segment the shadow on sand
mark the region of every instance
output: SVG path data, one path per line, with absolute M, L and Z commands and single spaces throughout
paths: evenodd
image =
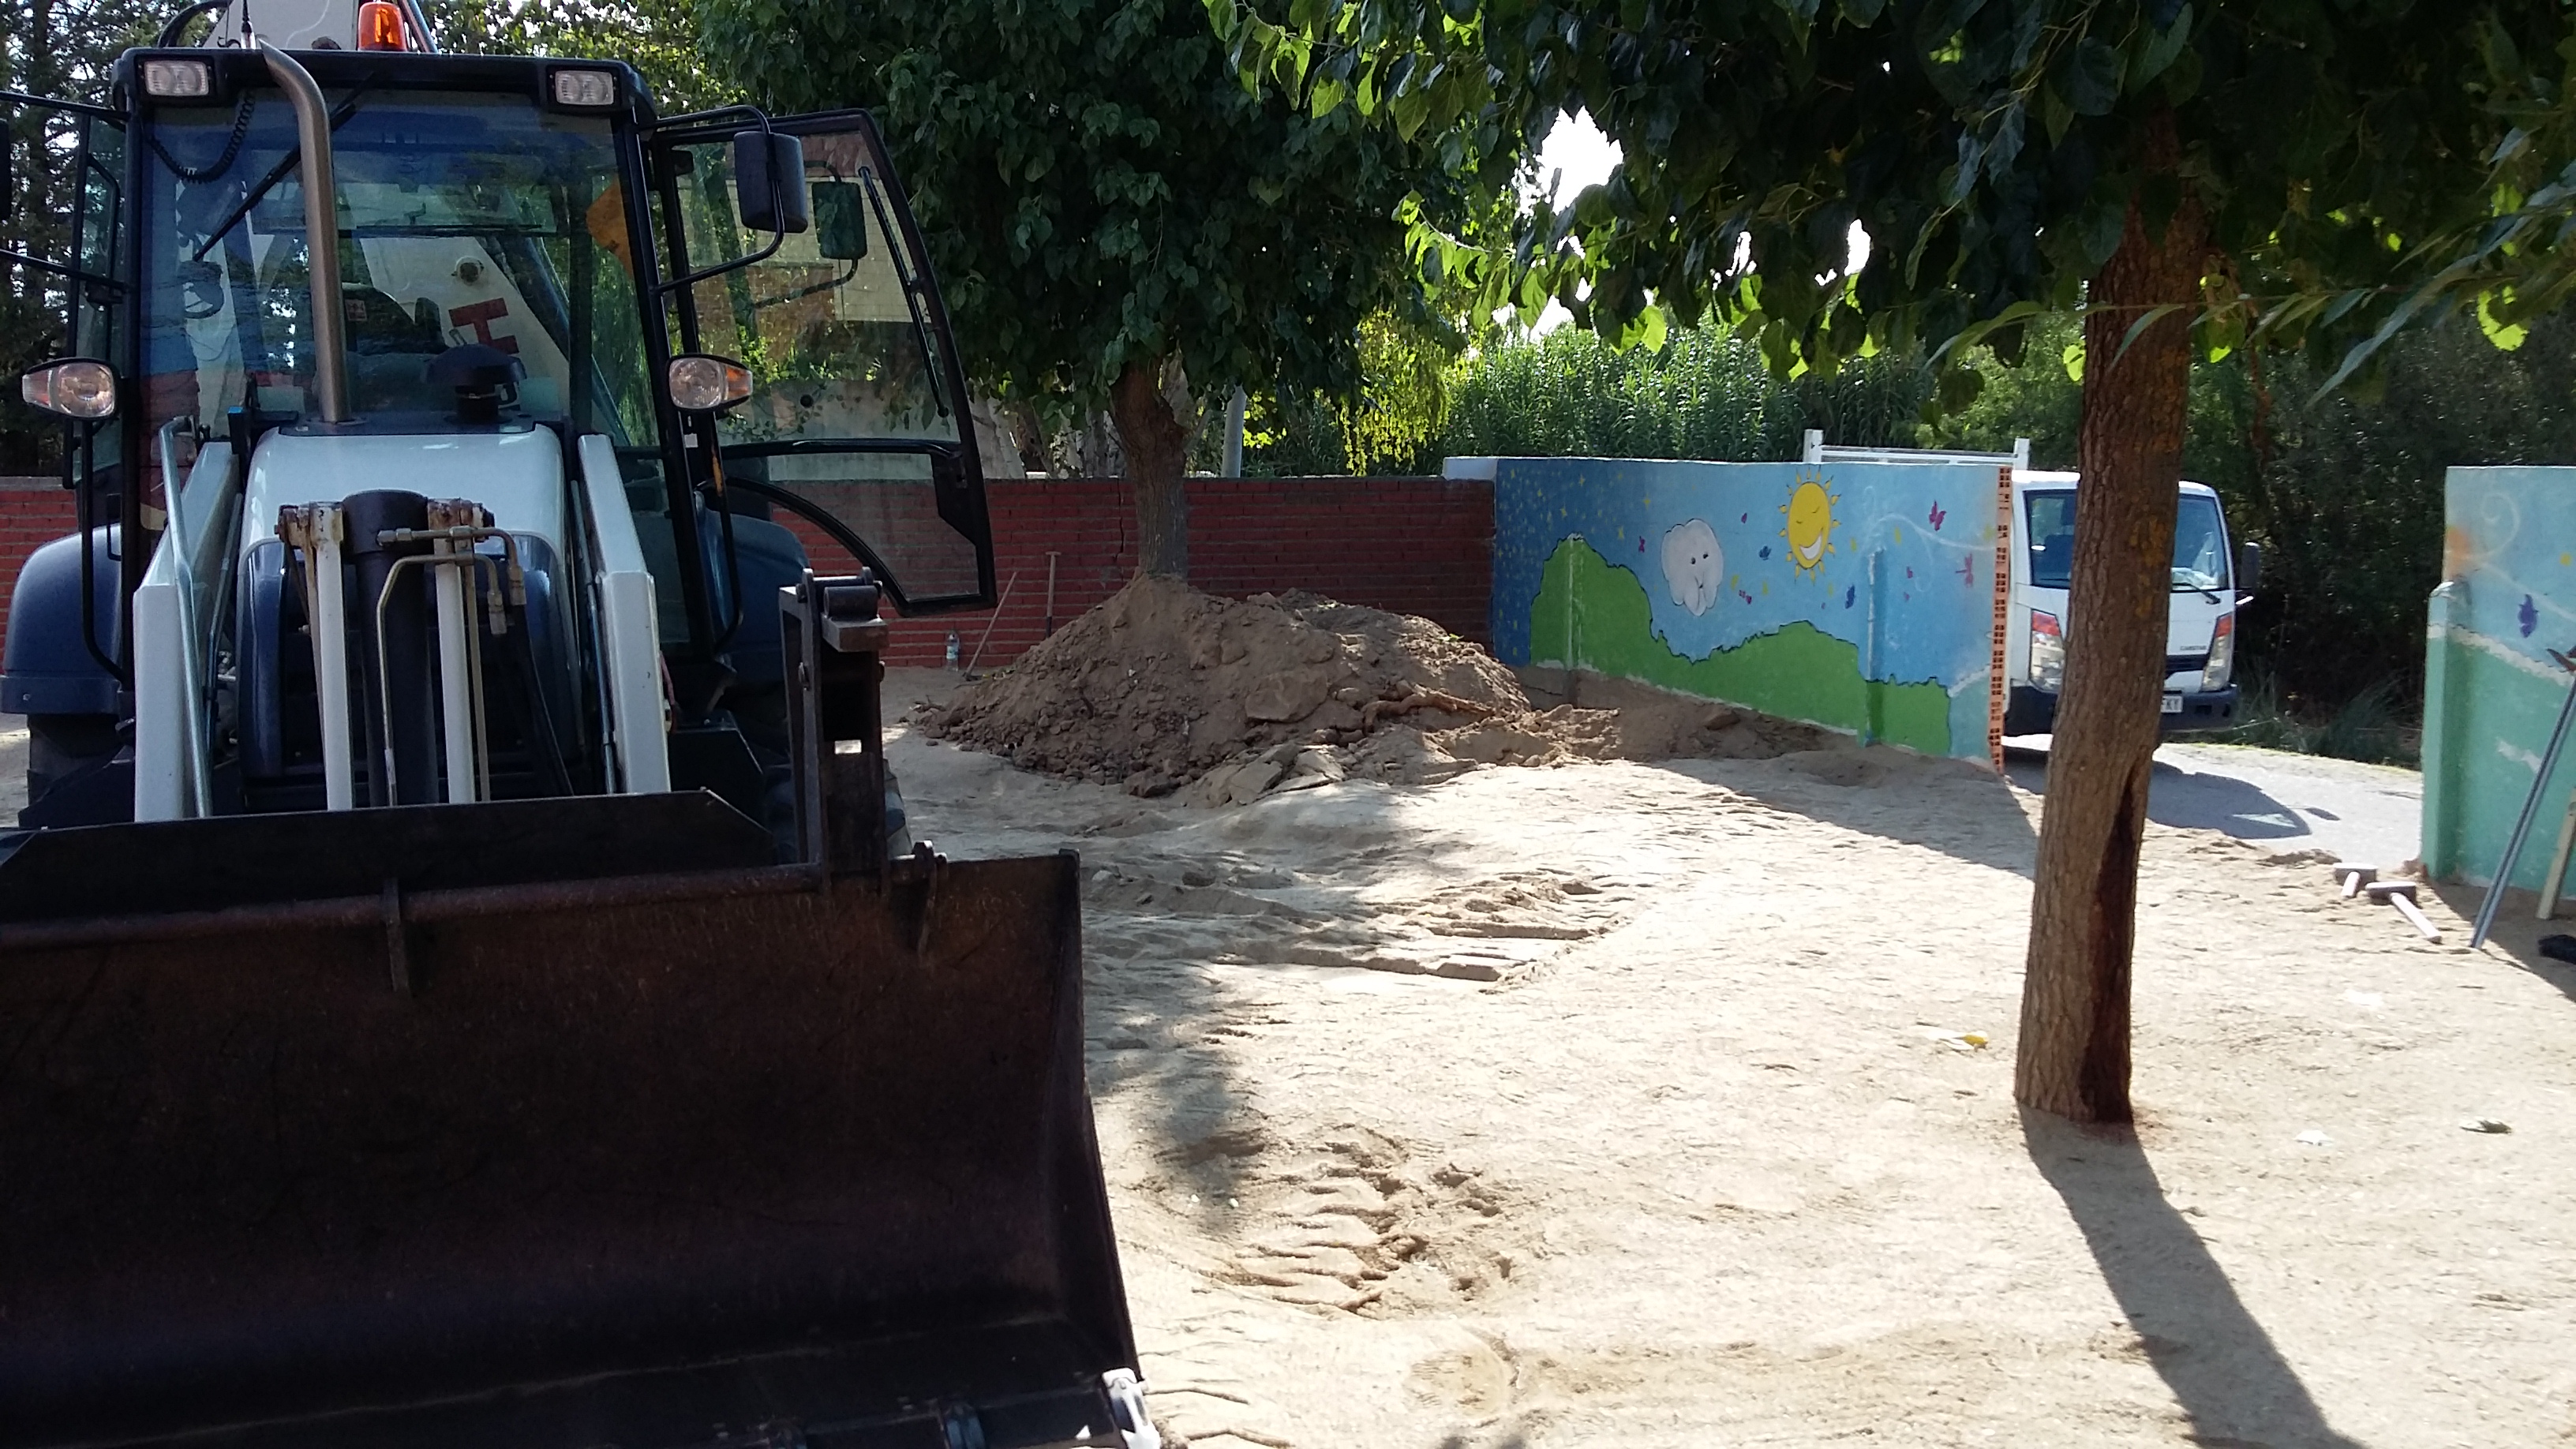
M 2485 950 L 2492 954 L 2500 954 L 2576 1000 L 2576 965 L 2546 957 L 2537 949 L 2540 938 L 2560 934 L 2576 935 L 2576 908 L 2562 904 L 2555 920 L 2544 922 L 2535 919 L 2536 892 L 2511 889 L 2499 907 Z M 2473 921 L 2487 893 L 2484 887 L 2453 883 L 2438 883 L 2426 888 L 2465 921 Z M 2464 945 L 2468 938 L 2464 928 L 2457 939 Z
M 2011 783 L 1972 762 L 1927 759 L 1891 749 L 1842 747 L 1759 760 L 1683 759 L 1657 762 L 1651 766 L 1735 791 L 1768 806 L 1859 833 L 1934 850 L 1963 861 L 2030 877 L 2035 867 L 2037 828 Z
M 2309 837 L 2315 833 L 2298 809 L 2281 801 L 2252 783 L 2208 770 L 2185 770 L 2159 759 L 2152 769 L 2148 819 L 2167 827 L 2215 830 L 2240 840 L 2269 842 Z M 2024 789 L 2044 795 L 2049 761 L 2047 752 L 2006 745 L 2007 774 Z
M 2032 1160 L 2064 1201 L 2146 1355 L 2192 1422 L 2191 1443 L 2235 1449 L 2360 1449 L 2359 1442 L 2333 1430 L 2313 1397 L 2232 1285 L 2188 1217 L 2170 1202 L 2133 1132 L 2084 1130 L 2049 1114 L 2023 1110 L 2024 1138 Z

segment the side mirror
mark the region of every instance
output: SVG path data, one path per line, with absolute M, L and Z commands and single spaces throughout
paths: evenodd
M 2239 544 L 2236 574 L 2236 587 L 2239 593 L 2250 597 L 2259 585 L 2261 575 L 2262 553 L 2260 546 L 2252 542 L 2244 542 Z
M 801 142 L 796 137 L 761 131 L 737 132 L 731 145 L 740 224 L 746 231 L 799 235 L 810 228 L 810 216 Z
M 736 361 L 708 354 L 685 354 L 671 359 L 665 376 L 674 406 L 684 413 L 714 413 L 744 402 L 750 395 L 752 379 L 748 369 Z
M 811 197 L 819 254 L 830 260 L 860 261 L 868 255 L 865 194 L 861 183 L 844 181 L 818 181 L 811 185 Z
M 117 406 L 117 379 L 112 369 L 104 362 L 86 359 L 60 359 L 30 370 L 21 377 L 21 397 L 28 406 L 74 421 L 99 421 L 113 416 Z

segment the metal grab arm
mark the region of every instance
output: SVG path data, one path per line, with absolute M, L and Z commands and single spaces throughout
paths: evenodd
M 819 578 L 807 569 L 798 585 L 779 590 L 780 625 L 787 673 L 790 752 L 794 777 L 798 861 L 832 875 L 881 877 L 886 868 L 885 768 L 881 713 L 881 655 L 890 629 L 879 616 L 879 590 L 870 575 Z

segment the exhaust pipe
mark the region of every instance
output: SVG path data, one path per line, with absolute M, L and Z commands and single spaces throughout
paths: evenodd
M 337 424 L 352 421 L 346 372 L 345 326 L 341 296 L 332 136 L 327 104 L 318 83 L 294 57 L 262 38 L 256 42 L 266 66 L 289 99 L 296 117 L 299 143 L 299 183 L 302 189 L 308 242 L 308 269 L 316 354 L 316 385 L 323 422 Z

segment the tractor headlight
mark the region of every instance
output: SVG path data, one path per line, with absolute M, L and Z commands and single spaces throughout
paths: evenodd
M 674 406 L 685 412 L 715 412 L 747 400 L 751 390 L 751 373 L 741 364 L 715 355 L 687 354 L 671 359 L 666 377 Z
M 2030 680 L 2035 687 L 2054 692 L 2062 687 L 2065 659 L 2064 640 L 2059 620 L 2051 614 L 2034 610 L 2031 615 L 2029 663 Z
M 113 416 L 117 403 L 117 378 L 107 363 L 85 359 L 66 359 L 47 363 L 22 375 L 21 396 L 27 405 L 66 418 L 82 421 L 98 421 Z
M 164 99 L 191 99 L 208 97 L 212 91 L 212 70 L 209 62 L 193 59 L 147 59 L 142 64 L 143 89 L 147 95 Z
M 570 108 L 598 109 L 613 106 L 618 101 L 617 73 L 608 70 L 564 68 L 551 72 L 552 93 L 557 104 Z
M 2200 687 L 2204 693 L 2219 691 L 2228 686 L 2232 673 L 2233 633 L 2233 614 L 2218 618 Z

